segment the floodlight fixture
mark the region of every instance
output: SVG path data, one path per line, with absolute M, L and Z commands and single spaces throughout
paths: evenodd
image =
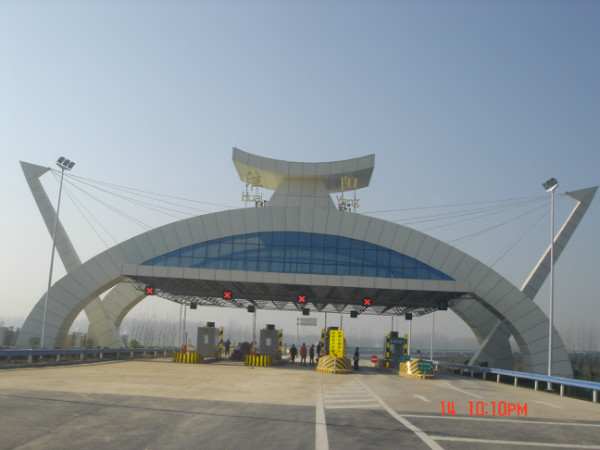
M 553 192 L 558 186 L 558 181 L 554 178 L 550 178 L 550 179 L 543 183 L 542 184 L 546 192 Z
M 74 166 L 75 164 L 76 163 L 62 156 L 56 161 L 57 166 L 61 168 L 61 170 L 71 170 Z

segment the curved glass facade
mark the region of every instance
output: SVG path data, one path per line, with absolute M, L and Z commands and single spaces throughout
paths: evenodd
M 143 265 L 230 270 L 353 276 L 439 280 L 453 280 L 449 276 L 415 259 L 382 247 L 362 241 L 333 235 L 297 232 L 258 232 L 249 234 L 232 236 L 200 243 L 174 251 L 147 261 Z

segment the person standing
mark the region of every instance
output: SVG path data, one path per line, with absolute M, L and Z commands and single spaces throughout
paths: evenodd
M 359 349 L 357 346 L 356 348 L 353 359 L 354 363 L 354 370 L 358 371 L 359 369 Z
M 314 344 L 312 344 L 309 350 L 309 365 L 312 366 L 314 365 L 314 358 L 315 348 Z
M 319 341 L 317 345 L 316 351 L 317 353 L 317 365 L 319 360 L 319 359 L 321 355 L 321 341 Z
M 230 346 L 231 344 L 230 339 L 226 339 L 228 340 L 225 343 L 225 355 L 228 356 L 229 356 L 230 350 Z
M 300 348 L 301 365 L 306 365 L 307 349 L 305 343 L 303 343 L 301 349 Z
M 294 364 L 296 355 L 297 355 L 297 349 L 295 345 L 296 344 L 292 344 L 292 346 L 289 353 L 291 358 L 292 364 Z

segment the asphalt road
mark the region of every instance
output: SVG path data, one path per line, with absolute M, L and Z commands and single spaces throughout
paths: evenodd
M 167 360 L 138 360 L 67 366 L 0 370 L 0 449 L 223 449 L 399 449 L 506 449 L 527 448 L 544 449 L 567 448 L 600 449 L 600 405 L 547 393 L 492 382 L 440 375 L 434 380 L 407 379 L 379 369 L 363 367 L 358 374 L 342 375 L 320 374 L 314 368 L 288 365 L 270 368 L 250 368 L 230 363 L 192 365 L 171 363 Z

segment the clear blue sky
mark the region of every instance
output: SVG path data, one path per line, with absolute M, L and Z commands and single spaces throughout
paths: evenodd
M 559 193 L 600 184 L 600 2 L 588 1 L 300 1 L 4 1 L 0 3 L 0 155 L 2 166 L 1 272 L 0 320 L 25 316 L 46 290 L 51 242 L 19 167 L 18 160 L 51 166 L 60 154 L 77 161 L 72 174 L 150 191 L 239 207 L 242 185 L 232 168 L 231 146 L 264 156 L 295 161 L 329 161 L 376 153 L 376 168 L 370 188 L 360 192 L 361 212 L 546 195 L 540 183 L 553 176 L 560 181 Z M 598 197 L 555 268 L 558 329 L 595 325 L 600 314 L 598 288 L 600 206 Z M 519 287 L 550 241 L 548 215 L 495 268 Z M 65 196 L 63 222 L 83 260 L 105 249 Z M 524 223 L 485 238 L 458 247 L 487 263 L 528 225 Z M 142 232 L 106 214 L 105 224 L 120 240 Z M 479 228 L 480 224 L 465 224 L 465 230 L 437 231 L 432 235 L 447 240 Z M 572 204 L 567 197 L 557 205 L 557 227 L 565 218 Z M 145 212 L 145 222 L 155 227 L 171 219 Z M 54 202 L 57 182 L 49 173 L 43 181 Z M 535 301 L 547 311 L 547 286 Z M 392 220 L 400 218 L 391 214 L 377 216 Z M 512 217 L 495 217 L 497 224 Z M 55 279 L 63 273 L 59 263 Z

